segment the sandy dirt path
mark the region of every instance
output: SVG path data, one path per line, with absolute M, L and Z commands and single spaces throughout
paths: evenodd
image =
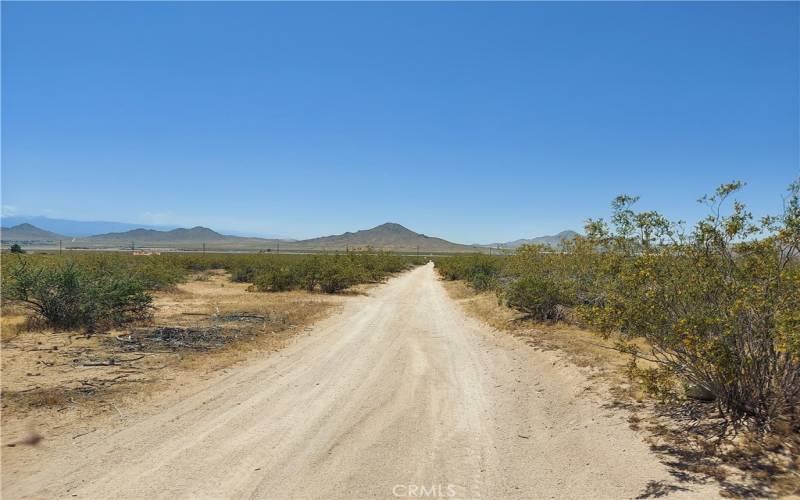
M 673 479 L 636 433 L 628 428 L 622 411 L 605 408 L 585 375 L 553 353 L 537 351 L 466 316 L 448 296 L 430 264 L 404 274 L 345 305 L 342 312 L 319 323 L 310 334 L 280 352 L 236 367 L 168 403 L 133 416 L 121 429 L 100 431 L 51 450 L 31 470 L 4 477 L 2 498 L 326 498 L 337 497 L 606 498 L 635 497 L 648 491 L 668 491 Z M 681 496 L 708 496 L 714 489 L 674 491 Z

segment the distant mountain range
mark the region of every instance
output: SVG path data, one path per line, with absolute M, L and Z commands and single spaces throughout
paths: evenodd
M 84 236 L 73 237 L 37 227 L 29 223 L 24 223 L 9 227 L 3 227 L 0 232 L 3 245 L 18 243 L 36 248 L 51 248 L 61 241 L 65 249 L 126 249 L 132 247 L 156 248 L 178 250 L 199 250 L 205 245 L 208 250 L 233 251 L 339 251 L 349 249 L 369 248 L 396 251 L 429 253 L 434 252 L 463 252 L 488 251 L 488 245 L 466 245 L 455 243 L 439 238 L 417 233 L 397 223 L 387 223 L 365 230 L 303 240 L 283 240 L 226 235 L 201 226 L 164 230 L 141 228 Z M 492 245 L 492 247 L 515 248 L 526 243 L 548 244 L 556 246 L 565 239 L 574 237 L 577 233 L 566 231 L 556 235 Z
M 0 229 L 0 236 L 3 242 L 9 241 L 18 242 L 45 242 L 58 243 L 59 240 L 65 239 L 65 237 L 56 233 L 42 229 L 27 223 L 23 223 L 9 228 L 4 227 Z
M 236 236 L 231 236 L 223 235 L 212 230 L 201 226 L 197 226 L 192 228 L 180 228 L 164 231 L 140 228 L 123 232 L 115 232 L 91 236 L 86 240 L 91 240 L 96 242 L 115 243 L 145 242 L 150 243 L 189 242 L 216 242 L 228 239 L 249 239 Z
M 414 232 L 397 223 L 388 223 L 366 230 L 304 240 L 282 240 L 224 235 L 205 227 L 179 228 L 166 231 L 140 228 L 119 232 L 113 232 L 82 237 L 70 237 L 41 229 L 27 223 L 1 229 L 0 235 L 3 244 L 19 243 L 40 247 L 52 247 L 62 240 L 65 249 L 123 249 L 133 247 L 159 248 L 181 250 L 198 250 L 205 244 L 208 250 L 232 250 L 297 251 L 328 251 L 365 248 L 412 252 L 462 252 L 477 251 L 476 247 L 458 244 Z
M 0 219 L 3 227 L 10 227 L 22 224 L 27 224 L 68 237 L 83 237 L 114 232 L 123 232 L 138 229 L 170 230 L 179 227 L 172 225 L 148 225 L 107 221 L 82 221 L 50 218 L 43 216 L 21 216 L 4 216 Z
M 554 235 L 541 236 L 529 239 L 520 239 L 508 242 L 494 244 L 491 246 L 511 249 L 515 249 L 523 245 L 530 244 L 548 245 L 554 247 L 560 246 L 563 241 L 573 239 L 579 235 L 579 233 L 570 230 L 566 230 Z

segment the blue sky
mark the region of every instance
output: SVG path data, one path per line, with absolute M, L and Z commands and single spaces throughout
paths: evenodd
M 720 183 L 740 178 L 749 184 L 740 197 L 758 214 L 778 211 L 785 186 L 800 174 L 798 77 L 800 4 L 792 3 L 49 3 L 2 3 L 2 202 L 5 212 L 66 218 L 206 226 L 221 229 L 299 237 L 345 232 L 394 220 L 418 231 L 465 243 L 503 241 L 581 228 L 586 217 L 607 216 L 610 199 L 621 193 L 642 195 L 641 208 L 657 208 L 672 217 L 693 221 L 705 212 L 694 200 Z

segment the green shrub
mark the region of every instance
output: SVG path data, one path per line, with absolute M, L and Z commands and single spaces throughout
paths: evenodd
M 482 291 L 494 288 L 503 265 L 502 257 L 479 254 L 464 255 L 440 258 L 435 259 L 435 265 L 444 279 L 451 280 L 464 280 L 477 290 Z
M 322 267 L 319 276 L 319 285 L 321 290 L 325 293 L 335 293 L 343 290 L 361 281 L 358 268 L 350 263 L 342 261 L 338 262 L 333 261 Z
M 231 274 L 231 280 L 235 282 L 242 283 L 253 282 L 257 271 L 255 267 L 247 265 L 235 265 L 231 267 L 230 266 L 229 270 Z
M 725 211 L 725 200 L 742 186 L 739 182 L 721 186 L 713 196 L 704 199 L 712 213 L 686 234 L 680 224 L 671 222 L 656 212 L 634 212 L 631 208 L 636 198 L 620 196 L 613 205 L 614 213 L 610 226 L 603 221 L 591 221 L 587 228 L 588 236 L 603 257 L 594 294 L 603 298 L 597 303 L 580 307 L 582 314 L 588 322 L 604 333 L 616 332 L 626 339 L 643 337 L 651 348 L 644 356 L 681 379 L 684 384 L 713 394 L 721 408 L 733 422 L 746 418 L 761 428 L 800 405 L 800 275 L 798 259 L 800 252 L 800 183 L 792 184 L 784 213 L 755 222 L 743 204 L 735 201 L 729 213 Z
M 155 290 L 168 288 L 184 280 L 186 276 L 187 268 L 168 257 L 162 256 L 148 256 L 144 257 L 135 257 L 136 260 L 126 262 L 122 259 L 111 259 L 108 263 L 108 272 L 114 273 L 127 268 L 129 272 L 142 282 L 145 288 Z
M 143 282 L 136 277 L 120 273 L 114 274 L 94 273 L 70 261 L 52 264 L 46 263 L 32 264 L 24 259 L 16 262 L 7 269 L 2 279 L 3 299 L 21 303 L 50 326 L 57 328 L 84 328 L 90 332 L 144 318 L 149 315 L 152 301 Z
M 654 211 L 634 212 L 635 197 L 621 196 L 614 201 L 611 221 L 589 220 L 585 236 L 564 243 L 561 250 L 530 245 L 519 248 L 514 255 L 495 259 L 499 274 L 490 266 L 481 267 L 487 256 L 463 256 L 435 259 L 442 278 L 467 280 L 477 289 L 487 286 L 483 276 L 493 277 L 494 285 L 508 305 L 540 320 L 559 320 L 564 308 L 575 307 L 583 321 L 604 335 L 612 335 L 621 340 L 620 349 L 655 364 L 649 369 L 630 371 L 644 386 L 664 396 L 672 385 L 690 387 L 694 392 L 713 395 L 721 411 L 734 422 L 746 419 L 762 429 L 800 407 L 800 180 L 791 185 L 783 214 L 755 220 L 742 203 L 736 202 L 726 211 L 726 199 L 741 187 L 740 182 L 721 186 L 713 196 L 703 199 L 712 213 L 688 232 L 679 224 Z
M 230 270 L 233 280 L 253 283 L 253 289 L 261 291 L 281 291 L 297 289 L 312 291 L 318 289 L 325 293 L 335 293 L 359 283 L 380 281 L 391 273 L 405 269 L 419 260 L 382 252 L 358 252 L 353 251 L 340 255 L 281 255 L 259 256 L 231 256 L 225 267 Z
M 570 301 L 565 295 L 558 282 L 540 275 L 528 275 L 508 285 L 504 293 L 505 300 L 508 306 L 523 312 L 533 319 L 544 321 L 557 321 L 563 319 L 563 305 Z
M 299 286 L 309 292 L 314 291 L 319 284 L 321 276 L 322 263 L 320 258 L 317 256 L 311 256 L 306 259 L 299 276 Z
M 297 287 L 298 283 L 296 274 L 290 268 L 278 268 L 271 269 L 258 273 L 253 280 L 253 285 L 256 290 L 261 291 L 268 291 L 275 292 L 291 290 Z

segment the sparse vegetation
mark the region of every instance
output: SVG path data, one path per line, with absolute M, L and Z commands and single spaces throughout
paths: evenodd
M 495 288 L 498 284 L 497 282 L 503 263 L 499 257 L 494 257 L 483 254 L 472 254 L 450 257 L 439 257 L 434 260 L 440 273 L 445 279 L 452 280 L 465 280 L 477 290 L 487 290 Z
M 741 186 L 740 182 L 721 186 L 713 196 L 701 200 L 709 206 L 711 214 L 690 230 L 658 213 L 633 211 L 636 198 L 621 195 L 614 201 L 611 221 L 589 220 L 585 236 L 565 242 L 561 251 L 535 246 L 523 246 L 515 255 L 506 257 L 464 256 L 436 259 L 436 264 L 445 279 L 463 279 L 482 290 L 483 282 L 473 279 L 491 267 L 494 286 L 501 301 L 535 319 L 551 321 L 563 319 L 565 311 L 575 311 L 580 321 L 607 336 L 618 338 L 620 349 L 652 364 L 646 368 L 632 366 L 630 372 L 652 390 L 662 395 L 683 385 L 693 393 L 707 393 L 731 422 L 748 421 L 763 430 L 788 420 L 798 426 L 796 410 L 800 403 L 800 183 L 791 185 L 783 214 L 756 220 L 738 200 L 726 213 L 727 201 Z M 637 347 L 636 339 L 645 339 L 648 350 Z
M 248 258 L 232 259 L 227 265 L 235 281 L 252 283 L 255 290 L 262 291 L 280 291 L 303 289 L 310 291 L 317 290 L 327 293 L 336 293 L 356 284 L 382 281 L 391 273 L 398 272 L 423 261 L 415 257 L 407 257 L 384 252 L 348 252 L 343 254 L 327 255 L 290 255 L 252 256 Z
M 334 294 L 358 283 L 376 282 L 415 263 L 419 259 L 382 252 L 349 252 L 341 255 L 260 255 L 214 254 L 210 255 L 178 254 L 139 256 L 110 253 L 80 253 L 63 256 L 42 254 L 25 254 L 3 260 L 2 287 L 3 300 L 22 304 L 50 326 L 61 329 L 84 328 L 89 332 L 130 322 L 147 316 L 151 306 L 150 290 L 165 289 L 185 280 L 188 273 L 212 269 L 230 270 L 234 281 L 252 283 L 252 290 L 273 292 L 300 289 Z

